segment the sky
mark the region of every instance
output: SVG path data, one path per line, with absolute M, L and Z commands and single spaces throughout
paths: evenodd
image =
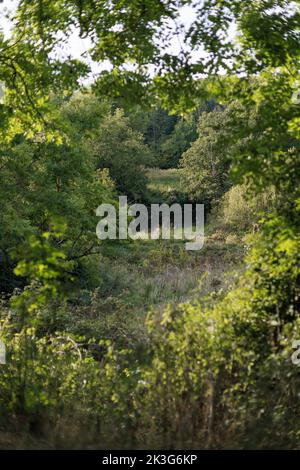
M 73 58 L 83 59 L 82 54 L 83 54 L 91 47 L 91 43 L 89 39 L 81 39 L 75 28 L 66 47 L 64 46 L 55 51 L 61 59 L 66 58 L 70 53 Z M 8 10 L 15 11 L 19 0 L 4 0 L 0 5 L 0 27 L 6 38 L 8 38 L 13 24 L 4 16 Z M 107 60 L 101 63 L 96 63 L 89 59 L 85 59 L 91 68 L 91 73 L 89 77 L 83 81 L 83 84 L 87 84 L 93 82 L 101 71 L 110 68 L 110 64 Z M 191 6 L 186 6 L 181 9 L 178 22 L 184 25 L 186 29 L 191 25 L 195 18 L 195 12 Z M 181 47 L 180 40 L 177 36 L 174 36 L 170 46 L 166 51 L 171 54 L 176 55 L 180 52 Z M 196 62 L 202 58 L 204 54 L 204 52 L 200 50 L 192 54 L 193 61 Z M 234 28 L 231 28 L 228 33 L 230 36 L 234 35 Z
M 6 11 L 10 10 L 14 12 L 20 0 L 3 0 L 0 4 L 0 9 L 1 27 L 6 37 L 8 37 L 12 26 L 11 22 L 4 16 Z M 195 15 L 192 7 L 186 6 L 181 9 L 181 12 L 179 21 L 187 27 L 189 27 L 195 17 Z M 83 52 L 81 47 L 85 47 L 85 43 L 83 46 L 80 42 L 81 40 L 75 33 L 72 39 L 72 43 L 70 44 L 72 52 L 75 56 L 79 56 Z M 179 44 L 176 44 L 176 38 L 172 46 L 172 48 L 174 53 L 178 52 L 179 48 Z

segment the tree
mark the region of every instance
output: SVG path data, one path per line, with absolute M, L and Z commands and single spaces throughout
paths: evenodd
M 174 130 L 168 138 L 163 142 L 162 147 L 162 162 L 161 166 L 168 168 L 177 167 L 179 162 L 180 158 L 184 152 L 188 150 L 193 141 L 197 139 L 197 125 L 195 117 L 193 115 L 189 115 L 189 116 L 185 118 L 181 118 L 176 124 Z
M 60 126 L 63 143 L 47 142 L 44 132 L 36 135 L 34 140 L 26 140 L 20 135 L 9 145 L 2 145 L 0 152 L 1 171 L 0 178 L 0 195 L 2 203 L 0 218 L 1 231 L 0 238 L 2 282 L 1 290 L 9 291 L 18 283 L 12 273 L 13 267 L 12 252 L 15 247 L 23 243 L 30 236 L 51 230 L 52 221 L 58 219 L 67 227 L 59 244 L 68 259 L 81 260 L 92 253 L 99 252 L 99 244 L 95 232 L 98 219 L 95 213 L 96 208 L 103 202 L 114 202 L 113 183 L 105 173 L 97 169 L 97 160 L 86 144 L 85 138 L 86 134 L 81 124 L 76 123 L 75 114 L 68 115 L 71 104 L 62 110 L 56 121 Z
M 219 108 L 211 112 L 202 114 L 200 117 L 198 128 L 198 139 L 193 142 L 191 146 L 182 156 L 180 164 L 183 170 L 182 175 L 183 184 L 191 200 L 203 202 L 209 207 L 220 198 L 229 187 L 228 175 L 230 163 L 229 163 L 231 139 L 232 138 L 230 122 L 237 109 L 237 105 L 232 105 L 223 110 Z
M 298 29 L 299 13 L 294 2 L 287 0 L 276 0 L 258 1 L 252 4 L 239 0 L 228 1 L 206 0 L 198 4 L 190 0 L 158 2 L 151 0 L 105 3 L 92 0 L 75 2 L 71 0 L 58 0 L 44 2 L 33 0 L 31 2 L 21 1 L 17 11 L 17 25 L 14 40 L 23 47 L 27 43 L 26 58 L 30 57 L 30 48 L 36 51 L 34 57 L 43 70 L 47 70 L 47 85 L 52 78 L 63 79 L 66 85 L 76 74 L 77 65 L 66 61 L 61 63 L 53 58 L 53 48 L 57 42 L 58 33 L 64 34 L 60 42 L 66 44 L 72 27 L 78 27 L 81 37 L 90 37 L 92 41 L 91 56 L 95 61 L 102 62 L 108 60 L 112 65 L 112 69 L 103 71 L 97 81 L 96 88 L 101 95 L 133 102 L 137 100 L 146 104 L 156 95 L 164 106 L 175 111 L 191 109 L 198 98 L 209 97 L 205 87 L 195 85 L 194 79 L 201 74 L 206 77 L 218 74 L 222 70 L 232 73 L 257 73 L 269 67 L 287 66 L 293 70 L 299 59 L 299 34 Z M 181 6 L 194 5 L 194 19 L 188 29 L 181 25 L 180 18 Z M 233 23 L 237 25 L 239 38 L 238 42 L 228 36 L 228 30 Z M 178 53 L 170 52 L 169 46 L 174 38 L 180 38 L 181 47 Z M 202 57 L 195 62 L 194 57 L 200 52 Z
M 124 116 L 124 112 L 118 108 L 113 114 L 109 114 L 103 121 L 100 126 L 98 131 L 92 136 L 89 143 L 96 158 L 98 167 L 102 169 L 109 168 L 109 175 L 116 183 L 116 188 L 119 194 L 127 196 L 130 200 L 134 201 L 143 198 L 146 193 L 146 188 L 147 180 L 145 170 L 145 166 L 149 163 L 150 153 L 147 147 L 143 142 L 143 136 L 130 127 L 129 119 Z

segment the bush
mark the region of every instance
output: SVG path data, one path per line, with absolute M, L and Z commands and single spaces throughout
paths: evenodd
M 183 154 L 180 162 L 182 169 L 182 184 L 191 200 L 207 204 L 208 208 L 220 198 L 231 185 L 228 178 L 230 163 L 231 134 L 230 129 L 231 122 L 236 113 L 236 109 L 237 105 L 234 104 L 225 109 L 217 108 L 211 112 L 203 113 L 200 117 L 198 128 L 198 138 L 194 141 L 189 149 Z
M 257 195 L 253 194 L 246 184 L 234 186 L 223 196 L 217 209 L 213 215 L 218 219 L 217 223 L 225 228 L 237 231 L 253 230 L 253 225 L 258 222 L 263 215 L 271 211 L 275 206 L 276 199 L 274 189 L 270 188 Z
M 96 343 L 65 334 L 38 337 L 34 328 L 24 328 L 18 332 L 14 332 L 14 324 L 7 321 L 1 324 L 1 338 L 7 345 L 7 365 L 0 368 L 0 427 L 14 433 L 14 447 L 18 446 L 18 440 L 25 442 L 26 447 L 31 446 L 30 439 L 35 438 L 35 446 L 44 446 L 48 448 L 84 448 L 97 440 L 96 445 L 100 447 L 115 446 L 123 434 L 125 444 L 125 423 L 131 419 L 126 414 L 125 390 L 134 376 L 128 371 L 126 374 L 126 351 L 115 353 L 108 342 Z M 99 354 L 95 361 L 95 353 Z
M 104 119 L 99 128 L 98 132 L 94 133 L 90 140 L 90 144 L 93 152 L 98 161 L 98 165 L 100 169 L 109 168 L 109 174 L 116 184 L 117 192 L 121 195 L 125 195 L 132 201 L 143 199 L 147 191 L 147 178 L 144 166 L 149 165 L 151 156 L 149 149 L 143 142 L 143 135 L 131 129 L 129 119 L 125 117 L 122 110 L 118 109 L 112 114 L 110 114 Z

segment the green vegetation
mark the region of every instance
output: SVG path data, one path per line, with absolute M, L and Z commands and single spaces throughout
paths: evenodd
M 300 216 L 299 101 L 294 91 L 299 75 L 299 13 L 294 2 L 279 0 L 249 2 L 206 0 L 194 6 L 195 22 L 178 32 L 180 8 L 193 2 L 153 1 L 102 2 L 62 0 L 19 2 L 11 39 L 0 34 L 0 78 L 5 86 L 5 100 L 0 105 L 0 208 L 0 338 L 7 350 L 6 365 L 0 364 L 0 448 L 125 448 L 300 449 L 299 367 L 292 362 L 293 344 L 300 339 Z M 121 194 L 136 203 L 204 203 L 206 208 L 205 245 L 199 252 L 185 251 L 184 240 L 97 240 L 95 208 L 104 202 L 116 205 Z M 109 70 L 102 71 L 89 88 L 80 85 L 90 68 L 81 60 L 58 58 L 57 47 L 67 47 L 72 28 L 91 40 L 90 55 L 95 62 L 111 61 Z M 177 54 L 169 52 L 170 41 L 180 34 L 186 47 Z M 234 21 L 238 33 L 232 41 L 227 30 Z M 169 26 L 175 20 L 175 31 Z
M 179 168 L 165 169 L 154 168 L 147 171 L 149 182 L 148 186 L 149 192 L 149 201 L 153 203 L 163 203 L 163 202 L 171 204 L 175 202 L 181 203 L 187 201 L 187 195 L 184 190 L 184 186 L 181 182 L 181 172 Z

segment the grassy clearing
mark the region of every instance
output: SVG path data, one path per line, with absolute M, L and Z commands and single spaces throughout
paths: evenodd
M 100 284 L 91 297 L 89 292 L 71 309 L 68 328 L 71 333 L 83 333 L 88 337 L 97 337 L 110 338 L 131 347 L 135 344 L 137 348 L 147 343 L 147 335 L 145 325 L 145 318 L 151 309 L 162 312 L 167 304 L 201 300 L 217 295 L 222 296 L 242 270 L 242 261 L 244 254 L 244 241 L 241 235 L 229 232 L 221 225 L 216 225 L 215 221 L 205 228 L 205 246 L 199 251 L 185 251 L 185 240 L 128 240 L 116 243 L 112 242 L 105 245 L 100 263 Z M 166 191 L 172 192 L 179 185 L 179 171 L 175 169 L 167 170 L 149 170 L 151 181 L 149 186 L 156 194 L 159 202 L 163 202 Z
M 146 345 L 148 340 L 145 325 L 145 320 L 149 311 L 153 309 L 162 313 L 166 304 L 173 304 L 208 299 L 216 296 L 223 296 L 243 268 L 242 261 L 244 250 L 239 240 L 229 244 L 224 240 L 215 240 L 208 237 L 202 250 L 198 252 L 189 252 L 185 250 L 184 241 L 137 241 L 111 246 L 109 251 L 105 253 L 101 261 L 101 284 L 90 300 L 89 296 L 71 309 L 68 330 L 73 333 L 80 333 L 84 332 L 87 337 L 98 337 L 109 338 L 126 347 L 135 347 L 138 351 Z
M 148 185 L 149 195 L 149 203 L 161 203 L 165 202 L 170 204 L 176 202 L 183 202 L 186 198 L 186 196 L 183 185 L 181 184 L 180 169 L 166 169 L 164 170 L 156 168 L 148 170 L 147 174 L 149 181 Z
M 148 170 L 147 175 L 149 179 L 150 183 L 149 182 L 148 188 L 156 191 L 165 192 L 170 191 L 175 189 L 179 189 L 180 185 L 180 169 L 167 169 L 163 170 L 158 168 L 155 168 Z
M 186 252 L 184 240 L 136 240 L 112 241 L 103 245 L 103 253 L 97 264 L 99 268 L 99 286 L 93 291 L 81 291 L 80 298 L 75 296 L 74 301 L 56 313 L 56 321 L 58 325 L 61 320 L 62 329 L 67 333 L 88 339 L 95 348 L 94 353 L 96 359 L 100 361 L 102 352 L 97 345 L 98 339 L 109 339 L 119 347 L 129 349 L 140 363 L 146 363 L 149 359 L 149 336 L 145 321 L 149 312 L 154 310 L 159 318 L 168 304 L 175 305 L 188 302 L 210 302 L 214 299 L 223 297 L 243 269 L 244 242 L 242 236 L 227 230 L 214 220 L 214 224 L 209 224 L 206 228 L 206 235 L 203 249 L 199 251 Z M 178 186 L 179 177 L 178 170 L 150 170 L 151 179 L 150 187 L 156 192 L 158 202 L 163 202 L 166 191 L 171 192 Z M 15 434 L 0 435 L 0 442 L 3 447 L 47 448 L 49 442 L 45 443 L 41 440 L 28 441 L 22 434 L 17 443 Z

